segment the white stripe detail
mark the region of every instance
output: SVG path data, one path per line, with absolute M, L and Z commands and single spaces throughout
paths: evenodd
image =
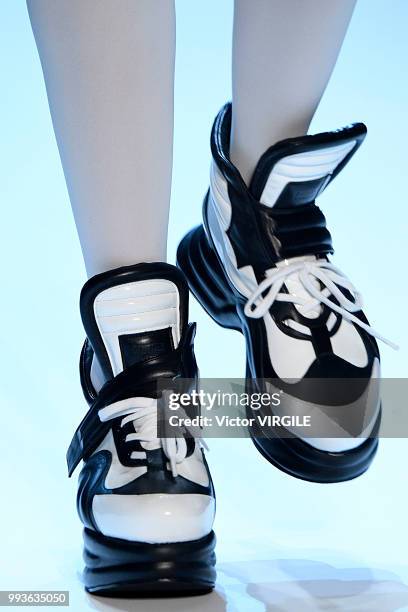
M 229 227 L 231 220 L 231 204 L 229 198 L 226 179 L 223 176 L 214 162 L 212 162 L 210 176 L 210 189 L 207 207 L 207 219 L 212 241 L 224 266 L 225 271 L 235 288 L 244 296 L 248 298 L 256 289 L 258 285 L 252 266 L 241 267 L 238 271 L 236 257 L 233 248 L 226 232 Z
M 118 337 L 122 335 L 171 328 L 175 348 L 178 344 L 180 339 L 179 304 L 179 295 L 176 285 L 171 281 L 164 279 L 153 279 L 127 283 L 104 290 L 96 298 L 94 304 L 94 312 L 96 321 L 112 366 L 114 376 L 123 370 L 123 366 Z
M 288 183 L 295 182 L 311 181 L 332 174 L 336 168 L 353 148 L 357 144 L 355 140 L 347 143 L 319 150 L 290 155 L 280 159 L 274 167 L 268 178 L 260 199 L 261 203 L 272 208 Z

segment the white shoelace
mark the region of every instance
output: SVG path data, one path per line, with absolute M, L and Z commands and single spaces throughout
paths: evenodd
M 361 295 L 342 271 L 326 260 L 316 260 L 314 261 L 295 261 L 266 271 L 266 278 L 259 285 L 247 301 L 244 311 L 247 317 L 260 318 L 266 314 L 275 301 L 289 302 L 302 307 L 302 313 L 306 313 L 315 309 L 322 303 L 326 305 L 332 310 L 338 313 L 345 319 L 358 325 L 368 333 L 398 351 L 399 346 L 385 338 L 374 329 L 351 313 L 361 310 L 363 303 Z M 281 292 L 282 287 L 292 274 L 297 274 L 299 280 L 309 297 Z M 353 301 L 348 299 L 339 288 L 339 286 L 349 291 L 353 297 Z M 329 299 L 330 294 L 334 296 L 339 304 L 335 303 Z M 319 281 L 324 285 L 324 289 L 320 291 L 319 284 L 315 281 Z M 265 297 L 261 294 L 268 291 Z
M 134 423 L 135 432 L 127 435 L 125 440 L 130 442 L 136 440 L 144 443 L 143 447 L 147 450 L 153 450 L 162 447 L 165 454 L 169 461 L 171 470 L 174 477 L 178 475 L 177 465 L 185 460 L 187 453 L 187 445 L 184 437 L 164 438 L 157 438 L 157 400 L 152 398 L 144 397 L 138 397 L 117 401 L 99 410 L 98 415 L 101 421 L 104 422 L 123 416 L 121 423 L 121 427 L 130 422 Z M 197 439 L 202 446 L 207 447 L 202 439 Z

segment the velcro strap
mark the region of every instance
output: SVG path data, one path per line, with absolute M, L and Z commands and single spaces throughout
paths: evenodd
M 180 350 L 176 349 L 172 353 L 141 363 L 136 364 L 128 368 L 109 381 L 103 386 L 94 402 L 76 430 L 67 452 L 68 475 L 71 476 L 80 461 L 89 457 L 103 440 L 111 427 L 111 422 L 101 422 L 98 415 L 99 410 L 117 401 L 134 397 L 157 397 L 157 380 L 172 379 L 182 374 L 181 370 L 182 364 Z

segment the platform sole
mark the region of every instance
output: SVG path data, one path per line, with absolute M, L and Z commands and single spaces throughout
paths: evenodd
M 380 412 L 371 436 L 355 449 L 342 452 L 329 452 L 318 450 L 297 437 L 281 437 L 271 428 L 270 437 L 261 436 L 256 428 L 250 428 L 250 435 L 257 449 L 270 463 L 284 472 L 303 480 L 321 483 L 334 483 L 354 479 L 366 471 L 374 458 L 378 445 L 377 435 L 381 417 Z M 203 226 L 199 226 L 189 232 L 180 243 L 177 253 L 177 264 L 186 276 L 191 292 L 214 321 L 224 328 L 234 329 L 243 333 L 242 325 L 235 306 L 235 297 L 213 246 L 209 242 Z M 247 370 L 247 380 L 250 375 Z
M 215 546 L 216 540 L 214 531 L 199 540 L 164 544 L 151 544 L 140 542 L 134 542 L 105 536 L 90 529 L 84 528 L 84 554 L 85 568 L 83 577 L 86 591 L 96 595 L 115 597 L 161 597 L 201 595 L 209 592 L 214 588 L 216 576 L 215 567 Z

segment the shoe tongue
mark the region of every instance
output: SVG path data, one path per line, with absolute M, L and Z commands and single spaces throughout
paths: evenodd
M 289 209 L 310 203 L 324 190 L 327 185 L 349 160 L 364 138 L 367 130 L 363 124 L 355 124 L 340 130 L 309 136 L 284 140 L 269 148 L 260 159 L 256 167 L 250 186 L 250 190 L 255 199 L 267 207 L 283 209 Z
M 90 279 L 90 288 L 85 285 L 81 299 L 81 312 L 87 334 L 91 342 L 97 360 L 106 378 L 114 377 L 123 370 L 137 363 L 167 354 L 177 348 L 188 319 L 187 287 L 184 278 L 176 268 L 162 264 L 140 264 L 140 265 L 113 271 L 110 276 L 107 272 L 103 283 Z M 153 278 L 154 266 L 161 266 Z M 120 275 L 120 270 L 127 270 L 128 274 Z
M 285 281 L 285 285 L 289 293 L 298 297 L 303 298 L 309 302 L 312 298 L 309 292 L 300 280 L 298 272 L 294 272 L 287 277 Z M 307 318 L 313 319 L 318 317 L 322 311 L 321 305 L 317 304 L 313 309 L 309 310 L 307 305 L 295 304 L 294 306 L 298 312 Z M 298 262 L 312 262 L 317 260 L 316 256 L 312 255 L 304 255 L 306 256 L 294 257 L 289 260 L 292 264 L 293 263 Z M 275 264 L 279 268 L 285 268 L 288 262 L 288 259 Z M 316 279 L 310 280 L 317 290 L 319 290 L 319 283 Z M 286 323 L 293 327 L 290 320 Z
M 336 175 L 346 164 L 360 145 L 366 134 L 366 127 L 360 123 L 336 131 L 282 141 L 269 148 L 260 159 L 256 167 L 249 189 L 254 198 L 265 207 L 271 209 L 270 213 L 262 215 L 266 223 L 272 215 L 274 226 L 273 232 L 280 233 L 275 226 L 277 219 L 282 226 L 282 217 L 285 221 L 284 228 L 290 227 L 289 216 L 293 227 L 298 227 L 298 234 L 293 233 L 292 238 L 302 244 L 306 255 L 298 257 L 284 257 L 284 261 L 276 264 L 284 266 L 286 261 L 313 261 L 317 257 L 310 253 L 327 253 L 323 239 L 323 248 L 319 250 L 319 236 L 317 232 L 321 227 L 321 219 L 307 218 L 305 209 L 297 211 L 299 207 L 312 204 Z M 287 290 L 297 296 L 310 300 L 311 296 L 301 282 L 297 272 L 288 277 L 285 283 Z M 321 312 L 321 307 L 317 305 L 315 309 L 309 310 L 299 304 L 294 307 L 303 315 L 309 318 L 317 318 Z M 296 253 L 293 240 L 285 247 L 287 252 Z M 286 232 L 283 236 L 288 241 L 291 235 Z M 299 241 L 303 230 L 304 242 Z M 312 209 L 307 206 L 306 210 L 312 213 Z M 316 281 L 316 290 L 320 284 Z M 301 247 L 298 252 L 303 252 Z
M 111 365 L 114 375 L 132 365 L 170 352 L 176 348 L 180 339 L 180 325 L 177 314 L 179 298 L 177 288 L 169 281 L 165 279 L 135 281 L 107 289 L 97 296 L 94 306 L 96 320 L 110 359 Z

